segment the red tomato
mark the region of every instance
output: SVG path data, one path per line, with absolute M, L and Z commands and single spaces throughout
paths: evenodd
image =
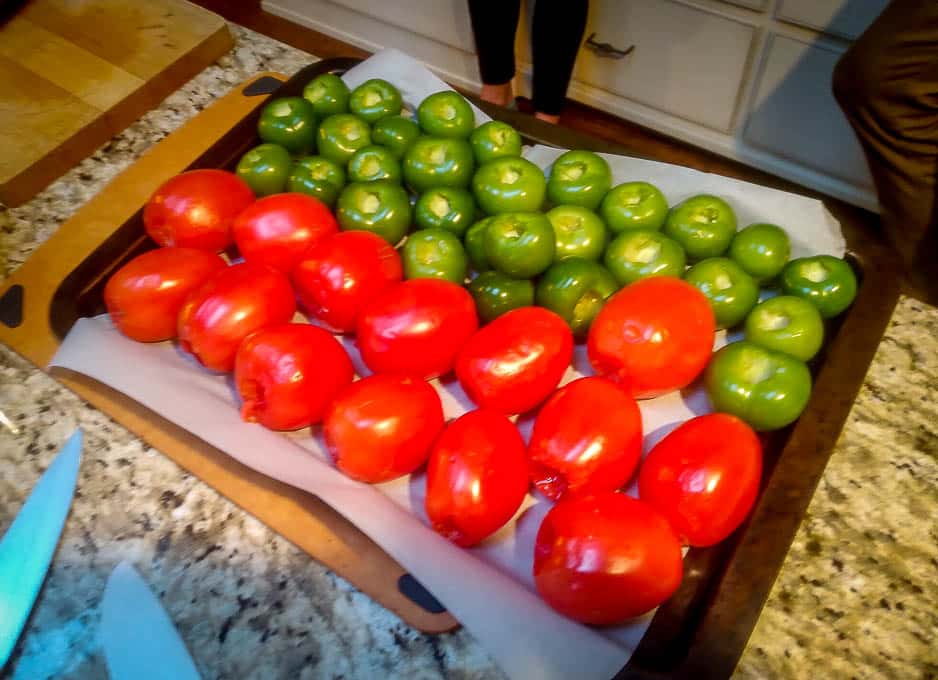
M 756 434 L 746 423 L 732 415 L 716 413 L 690 419 L 673 431 L 654 447 L 642 465 L 639 475 L 640 498 L 658 509 L 671 523 L 678 535 L 689 545 L 703 547 L 715 544 L 727 537 L 741 524 L 751 510 L 758 492 L 762 467 L 761 444 Z
M 571 361 L 573 349 L 573 337 L 568 325 L 555 313 L 539 307 L 522 307 L 502 315 L 478 331 L 465 345 L 459 354 L 456 365 L 456 373 L 465 392 L 479 407 L 490 408 L 508 414 L 522 413 L 533 408 L 549 396 L 559 383 Z
M 388 288 L 362 309 L 357 326 L 357 340 L 364 362 L 373 372 L 400 373 L 430 379 L 448 373 L 452 368 L 457 354 L 466 341 L 479 328 L 473 298 L 463 287 L 449 281 L 422 278 L 405 281 Z
M 556 500 L 568 493 L 615 491 L 630 479 L 641 456 L 642 444 L 642 419 L 637 403 L 627 392 L 604 378 L 586 377 L 571 382 L 555 392 L 542 408 L 536 419 L 528 450 L 531 481 L 548 498 Z
M 349 231 L 338 233 L 325 239 L 312 248 L 293 271 L 292 279 L 301 303 L 308 312 L 338 332 L 352 332 L 355 328 L 359 313 L 366 303 L 387 287 L 402 280 L 402 266 L 399 253 L 382 238 L 373 233 L 365 231 Z
M 159 187 L 145 206 L 143 214 L 144 227 L 151 238 L 161 246 L 191 247 L 216 252 L 224 249 L 232 243 L 231 226 L 237 215 L 254 201 L 254 194 L 248 185 L 240 178 L 230 172 L 214 169 L 200 169 L 182 173 L 171 178 Z
M 353 383 L 339 394 L 328 410 L 324 423 L 324 435 L 327 446 L 339 470 L 357 480 L 372 483 L 384 482 L 413 472 L 425 462 L 432 446 L 444 425 L 442 404 L 435 390 L 423 380 L 407 376 L 382 374 L 368 377 Z
M 602 494 L 576 496 L 558 503 L 547 513 L 537 534 L 533 570 L 536 587 L 545 601 L 558 612 L 585 624 L 612 625 L 645 613 L 659 605 L 674 593 L 682 579 L 682 555 L 680 543 L 666 519 L 649 505 L 618 492 L 607 492 Z
M 353 366 L 345 350 L 332 334 L 320 328 L 306 324 L 289 323 L 264 328 L 248 336 L 238 348 L 235 363 L 235 383 L 242 400 L 241 416 L 245 420 L 258 422 L 268 428 L 276 430 L 295 430 L 321 421 L 326 409 L 338 392 L 351 383 L 354 376 Z
M 649 398 L 686 387 L 696 378 L 706 365 L 712 353 L 715 331 L 715 318 L 706 297 L 695 287 L 680 279 L 669 277 L 652 277 L 630 284 L 609 298 L 594 320 L 588 335 L 588 355 L 595 372 L 619 383 L 637 398 Z
M 228 265 L 215 253 L 189 248 L 159 248 L 142 254 L 127 263 L 111 276 L 104 289 L 104 302 L 115 326 L 127 337 L 142 342 L 153 342 L 171 339 L 176 336 L 179 312 L 188 294 Z
M 313 197 L 299 193 L 281 193 L 259 199 L 237 216 L 232 227 L 233 237 L 241 255 L 248 261 L 269 265 L 288 275 L 315 245 L 338 231 L 338 224 L 332 213 L 326 205 Z
M 287 278 L 275 269 L 262 265 L 243 263 L 225 268 L 188 296 L 180 312 L 178 322 L 178 334 L 181 347 L 193 355 L 208 369 L 227 372 L 232 370 L 237 350 L 242 340 L 250 334 L 264 327 L 289 322 L 295 312 L 294 294 Z
M 517 429 L 506 416 L 496 412 L 482 409 L 468 412 L 447 426 L 437 441 L 429 458 L 425 507 L 434 530 L 463 548 L 475 545 L 496 531 L 512 518 L 524 499 L 528 486 L 524 442 Z

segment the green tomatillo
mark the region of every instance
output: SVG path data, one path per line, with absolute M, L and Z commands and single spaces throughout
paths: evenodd
M 684 275 L 684 279 L 699 289 L 707 298 L 713 310 L 718 328 L 731 328 L 742 322 L 758 302 L 759 294 L 758 286 L 751 276 L 744 271 L 734 260 L 722 257 L 716 257 L 703 260 L 689 268 Z
M 495 215 L 485 230 L 483 240 L 485 256 L 491 267 L 509 276 L 516 278 L 532 278 L 547 269 L 553 261 L 555 248 L 553 231 L 547 218 L 541 213 L 514 212 Z
M 546 190 L 546 180 L 543 173 L 539 167 L 527 160 L 519 157 L 504 157 L 489 162 L 481 166 L 472 179 L 472 189 L 478 204 L 485 213 L 492 215 L 511 212 L 536 212 L 543 206 Z
M 420 135 L 420 129 L 415 121 L 400 115 L 394 115 L 380 119 L 374 126 L 371 132 L 372 142 L 388 149 L 399 159 L 403 159 L 406 152 Z
M 715 353 L 705 371 L 704 383 L 706 391 L 714 410 L 737 416 L 759 431 L 774 430 L 785 426 L 797 419 L 807 405 L 811 391 L 811 374 L 805 363 L 789 355 L 771 350 L 747 341 L 739 341 L 727 345 Z
M 846 261 L 829 255 L 820 255 L 793 260 L 788 263 L 781 272 L 780 278 L 782 290 L 787 294 L 804 298 L 814 303 L 823 318 L 834 318 L 850 306 L 856 296 L 857 290 L 857 280 L 852 268 Z
M 683 247 L 689 260 L 693 262 L 722 255 L 728 248 L 736 232 L 736 216 L 731 206 L 721 198 L 711 195 L 702 194 L 689 198 L 671 209 L 664 224 L 663 231 L 666 235 L 675 240 Z
M 447 280 L 460 285 L 465 281 L 467 267 L 467 257 L 461 241 L 451 232 L 441 229 L 423 229 L 410 234 L 402 249 L 402 259 L 405 278 L 435 278 Z
M 611 171 L 607 161 L 594 152 L 582 150 L 572 150 L 564 153 L 553 162 L 547 184 L 547 198 L 555 205 L 576 205 L 595 211 L 612 185 Z
M 545 213 L 555 233 L 555 262 L 574 257 L 597 261 L 601 258 L 606 246 L 607 234 L 605 226 L 597 214 L 585 207 L 565 205 L 556 207 Z
M 348 178 L 350 182 L 365 182 L 383 180 L 387 180 L 400 183 L 402 176 L 401 165 L 397 158 L 388 149 L 376 145 L 372 145 L 358 150 L 349 161 L 348 168 Z
M 683 276 L 686 262 L 684 251 L 677 242 L 656 231 L 623 231 L 609 243 L 604 256 L 604 264 L 620 285 L 624 286 L 643 278 L 654 276 L 668 276 L 679 277 Z
M 757 223 L 746 227 L 735 234 L 729 248 L 729 256 L 758 282 L 769 281 L 779 274 L 790 257 L 790 240 L 787 234 L 781 227 L 766 223 Z
M 398 89 L 388 81 L 381 79 L 370 79 L 357 87 L 350 93 L 349 102 L 349 108 L 351 112 L 369 124 L 373 124 L 384 117 L 400 114 L 402 107 L 402 98 Z
M 601 203 L 599 212 L 611 232 L 618 233 L 629 230 L 659 230 L 664 225 L 669 210 L 667 201 L 663 193 L 655 186 L 646 182 L 634 181 L 617 185 L 606 194 Z
M 536 289 L 536 303 L 556 313 L 567 322 L 576 338 L 585 338 L 593 320 L 608 298 L 619 288 L 616 280 L 603 266 L 596 262 L 579 258 L 571 258 L 554 264 L 541 276 Z
M 463 96 L 454 90 L 444 90 L 430 95 L 421 102 L 417 110 L 417 119 L 420 127 L 427 135 L 439 137 L 448 137 L 464 139 L 469 137 L 475 126 L 475 117 L 472 108 Z
M 747 340 L 764 347 L 790 355 L 803 361 L 808 361 L 815 356 L 822 346 L 824 335 L 823 321 L 819 313 L 812 303 L 802 298 L 786 295 L 768 299 L 758 304 L 747 317 L 745 325 L 745 336 Z
M 520 307 L 530 306 L 534 304 L 535 289 L 532 281 L 525 279 L 516 279 L 496 271 L 487 271 L 480 274 L 468 285 L 468 289 L 474 299 L 479 317 L 483 323 L 487 323 L 507 312 Z
M 297 160 L 294 164 L 287 182 L 287 190 L 302 193 L 315 197 L 331 207 L 335 205 L 336 200 L 346 181 L 346 175 L 343 167 L 328 159 L 320 156 L 309 156 Z
M 369 182 L 349 184 L 340 194 L 337 203 L 336 216 L 342 230 L 359 230 L 370 231 L 382 237 L 392 245 L 397 244 L 410 228 L 412 212 L 407 193 L 401 185 L 388 181 Z
M 474 129 L 470 136 L 470 142 L 477 164 L 482 165 L 498 158 L 511 157 L 520 157 L 522 149 L 522 140 L 520 134 L 510 125 L 501 121 L 491 120 Z
M 405 182 L 418 194 L 434 187 L 445 186 L 467 188 L 473 177 L 474 161 L 471 148 L 467 141 L 460 139 L 432 137 L 419 137 L 405 153 L 403 163 L 403 174 Z
M 420 229 L 444 229 L 451 232 L 461 239 L 467 229 L 474 223 L 476 211 L 474 199 L 468 190 L 454 187 L 436 187 L 423 193 L 418 197 L 414 211 L 414 222 Z
M 325 73 L 316 77 L 306 85 L 303 91 L 303 97 L 311 103 L 316 113 L 321 117 L 347 112 L 348 108 L 350 92 L 348 87 L 340 77 L 331 73 Z
M 371 132 L 367 123 L 352 114 L 336 114 L 323 120 L 319 127 L 317 138 L 318 149 L 319 155 L 329 159 L 345 167 L 355 152 L 372 144 Z
M 315 148 L 318 118 L 311 103 L 301 97 L 282 97 L 268 102 L 261 111 L 258 123 L 258 134 L 262 141 L 281 145 L 293 154 L 307 154 Z
M 265 143 L 253 148 L 246 152 L 239 161 L 235 171 L 250 187 L 257 197 L 262 197 L 284 191 L 291 170 L 292 160 L 289 152 L 283 147 L 277 144 Z

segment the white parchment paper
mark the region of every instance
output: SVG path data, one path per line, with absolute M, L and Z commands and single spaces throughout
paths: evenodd
M 331 466 L 317 429 L 283 435 L 239 420 L 238 400 L 228 377 L 208 372 L 170 343 L 140 344 L 123 337 L 106 316 L 78 320 L 50 364 L 69 368 L 108 384 L 259 472 L 320 497 L 366 533 L 428 588 L 476 637 L 511 678 L 608 678 L 626 664 L 651 620 L 652 613 L 614 628 L 590 629 L 554 613 L 536 595 L 531 572 L 535 534 L 550 503 L 530 495 L 512 521 L 482 545 L 466 551 L 451 544 L 428 528 L 423 508 L 424 484 L 423 473 L 373 487 L 349 480 Z M 671 204 L 697 193 L 714 193 L 731 202 L 742 226 L 759 220 L 781 224 L 792 236 L 794 256 L 821 253 L 842 256 L 845 246 L 837 223 L 816 200 L 663 163 L 608 155 L 615 183 L 640 179 L 659 185 Z M 412 111 L 424 96 L 448 87 L 416 61 L 395 50 L 385 50 L 350 70 L 344 77 L 352 87 L 372 77 L 383 77 L 398 86 Z M 646 451 L 685 419 L 710 411 L 707 399 L 699 386 L 641 403 Z M 456 417 L 472 407 L 457 383 L 452 379 L 433 382 L 442 399 L 447 417 Z M 573 363 L 562 382 L 591 374 L 583 345 L 577 346 Z M 561 150 L 540 146 L 527 149 L 526 156 L 546 170 Z M 354 359 L 359 375 L 368 375 L 352 342 L 340 337 Z M 527 438 L 533 418 L 523 415 L 517 422 Z M 715 347 L 726 343 L 725 333 L 719 333 Z M 489 119 L 476 109 L 477 124 Z

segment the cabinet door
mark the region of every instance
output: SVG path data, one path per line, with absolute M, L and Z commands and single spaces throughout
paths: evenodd
M 592 2 L 586 36 L 595 33 L 597 41 L 609 43 L 620 48 L 635 47 L 631 53 L 619 60 L 603 57 L 584 46 L 579 53 L 575 74 L 577 81 L 723 132 L 730 131 L 755 31 L 754 27 L 714 13 L 669 0 L 601 0 Z
M 832 95 L 831 84 L 833 69 L 841 54 L 839 49 L 820 43 L 809 44 L 787 37 L 776 35 L 771 37 L 744 132 L 744 139 L 751 145 L 856 185 L 873 187 L 867 164 L 858 141 Z
M 396 0 L 392 2 L 381 0 L 330 0 L 335 3 L 397 27 L 402 28 L 471 53 L 476 52 L 469 17 L 467 0 Z
M 890 0 L 781 0 L 776 12 L 777 17 L 786 21 L 850 39 L 854 39 L 860 35 L 888 4 Z

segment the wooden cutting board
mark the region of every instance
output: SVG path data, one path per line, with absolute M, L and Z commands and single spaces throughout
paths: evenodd
M 223 18 L 183 0 L 32 0 L 23 4 L 0 28 L 0 160 L 0 201 L 11 207 L 23 203 L 233 47 L 233 40 Z

